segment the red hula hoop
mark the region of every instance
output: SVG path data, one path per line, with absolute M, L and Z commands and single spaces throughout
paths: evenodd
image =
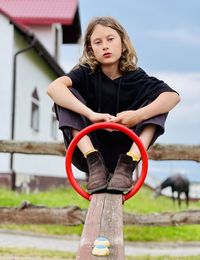
M 140 139 L 133 131 L 126 127 L 122 125 L 115 123 L 108 123 L 105 122 L 101 123 L 96 123 L 89 126 L 80 131 L 79 134 L 75 136 L 69 145 L 69 146 L 66 153 L 65 162 L 65 167 L 68 179 L 75 190 L 84 198 L 88 200 L 90 200 L 92 195 L 91 195 L 82 189 L 77 182 L 74 177 L 72 170 L 72 156 L 77 144 L 80 140 L 83 137 L 89 133 L 98 129 L 114 129 L 122 132 L 127 135 L 135 142 L 139 149 L 141 154 L 142 163 L 142 167 L 140 176 L 129 192 L 124 195 L 123 196 L 123 200 L 125 201 L 129 199 L 138 192 L 138 191 L 144 182 L 147 174 L 148 166 L 148 159 L 146 151 Z

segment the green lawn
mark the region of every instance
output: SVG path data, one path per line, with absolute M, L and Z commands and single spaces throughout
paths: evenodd
M 0 189 L 0 206 L 19 206 L 22 201 L 26 200 L 34 204 L 41 204 L 50 207 L 59 207 L 76 205 L 82 208 L 88 208 L 89 202 L 80 197 L 72 188 L 61 188 L 50 191 L 37 193 L 25 194 L 16 192 L 12 192 L 4 189 Z M 189 225 L 185 226 L 161 227 L 124 226 L 124 236 L 126 240 L 131 241 L 200 241 L 200 225 Z M 145 187 L 143 187 L 133 198 L 124 203 L 124 211 L 128 212 L 141 214 L 157 212 L 176 211 L 185 210 L 187 209 L 184 202 L 180 210 L 177 205 L 173 205 L 171 199 L 162 197 L 155 200 L 152 195 L 153 195 L 152 191 Z M 80 235 L 82 231 L 82 226 L 75 226 L 43 225 L 25 225 L 21 226 L 17 225 L 11 225 L 7 226 L 3 225 L 0 228 L 4 228 L 24 230 L 48 234 L 65 235 Z M 196 209 L 200 208 L 200 202 L 191 202 L 189 208 L 190 209 Z
M 23 249 L 17 248 L 0 248 L 0 253 L 1 259 L 4 259 L 9 260 L 13 259 L 27 260 L 27 255 L 29 260 L 33 259 L 34 260 L 59 260 L 66 259 L 71 260 L 75 259 L 75 254 L 64 252 L 55 251 L 49 250 L 41 250 L 34 248 L 27 248 Z M 199 260 L 200 258 L 199 259 L 200 256 L 190 256 L 186 257 L 180 256 L 182 257 L 168 256 L 148 256 L 142 255 L 144 256 L 126 256 L 126 260 Z
M 67 252 L 63 252 L 50 250 L 39 249 L 33 248 L 0 248 L 0 256 L 3 257 L 9 256 L 10 257 L 7 259 L 12 260 L 19 259 L 14 257 L 20 257 L 20 259 L 27 259 L 27 255 L 28 257 L 28 259 L 35 259 L 33 260 L 40 259 L 52 259 L 50 260 L 59 259 L 75 259 L 75 254 Z M 12 255 L 13 257 L 14 258 L 10 258 Z

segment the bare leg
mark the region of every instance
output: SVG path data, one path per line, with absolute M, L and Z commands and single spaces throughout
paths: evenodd
M 89 137 L 87 135 L 85 136 L 79 141 L 77 145 L 80 150 L 83 154 L 85 154 L 90 150 L 91 150 L 95 149 Z M 72 129 L 72 136 L 75 137 L 79 132 L 78 130 L 74 129 Z
M 143 144 L 145 149 L 147 150 L 153 138 L 156 128 L 156 126 L 154 125 L 149 125 L 145 127 L 139 137 L 140 137 L 141 140 Z M 141 158 L 141 155 L 139 149 L 136 144 L 137 143 L 133 143 L 133 144 L 130 149 L 129 151 L 134 154 L 139 158 Z

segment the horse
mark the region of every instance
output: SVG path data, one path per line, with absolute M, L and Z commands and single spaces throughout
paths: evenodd
M 162 190 L 167 187 L 171 187 L 172 195 L 172 199 L 174 203 L 175 201 L 174 192 L 176 191 L 178 194 L 177 199 L 178 197 L 178 202 L 179 208 L 181 205 L 181 199 L 180 197 L 181 193 L 184 193 L 185 195 L 186 204 L 188 207 L 189 203 L 189 189 L 190 183 L 188 179 L 180 174 L 176 174 L 176 175 L 171 176 L 166 179 L 159 185 L 155 188 L 154 198 L 155 196 L 155 198 L 159 196 L 160 195 Z

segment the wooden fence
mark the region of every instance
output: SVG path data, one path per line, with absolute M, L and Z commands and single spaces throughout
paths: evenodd
M 59 143 L 51 142 L 53 143 L 44 142 L 20 141 L 0 140 L 0 153 L 14 153 L 31 154 L 46 155 L 50 155 L 65 156 L 66 151 L 63 143 Z M 189 160 L 193 161 L 200 162 L 200 145 L 167 145 L 155 144 L 149 149 L 148 154 L 149 159 L 156 160 Z
M 197 210 L 174 213 L 167 213 L 143 215 L 129 214 L 123 214 L 122 207 L 122 195 L 116 194 L 103 193 L 101 194 L 93 194 L 87 213 L 76 207 L 66 209 L 50 209 L 43 206 L 31 205 L 27 203 L 23 203 L 18 209 L 14 208 L 0 208 L 0 224 L 8 224 L 12 223 L 21 224 L 34 224 L 49 224 L 67 224 L 71 223 L 76 224 L 85 223 L 76 259 L 100 259 L 97 257 L 92 255 L 93 244 L 95 239 L 99 236 L 107 237 L 111 241 L 110 255 L 101 259 L 125 259 L 124 253 L 123 234 L 123 222 L 128 221 L 129 224 L 145 225 L 156 225 L 161 226 L 183 224 L 200 224 L 200 211 Z M 65 148 L 63 143 L 29 142 L 5 141 L 0 141 L 0 153 L 14 153 L 33 154 L 54 155 L 65 156 Z M 156 144 L 149 149 L 148 154 L 149 159 L 156 160 L 190 160 L 200 162 L 200 146 L 178 145 L 162 145 Z
M 24 222 L 26 217 L 27 224 L 28 223 L 45 223 L 55 224 L 57 220 L 57 216 L 60 215 L 59 222 L 61 224 L 75 225 L 85 222 L 86 212 L 79 209 L 55 209 L 55 210 L 42 207 L 42 208 L 35 205 L 23 205 L 18 208 L 0 208 L 0 223 L 15 223 L 20 224 L 20 218 Z M 125 224 L 150 225 L 173 225 L 173 223 L 180 224 L 200 224 L 200 211 L 187 211 L 182 213 L 169 213 L 153 214 L 142 216 L 133 214 L 129 215 L 124 213 L 123 219 Z M 63 143 L 47 142 L 20 141 L 0 140 L 0 153 L 16 153 L 27 154 L 50 155 L 65 156 L 66 151 Z M 200 162 L 200 145 L 165 145 L 155 144 L 149 149 L 148 154 L 149 159 L 156 160 L 188 160 L 198 162 Z M 59 211 L 59 215 L 55 213 Z M 21 209 L 27 209 L 24 211 Z M 19 217 L 14 217 L 19 215 Z

